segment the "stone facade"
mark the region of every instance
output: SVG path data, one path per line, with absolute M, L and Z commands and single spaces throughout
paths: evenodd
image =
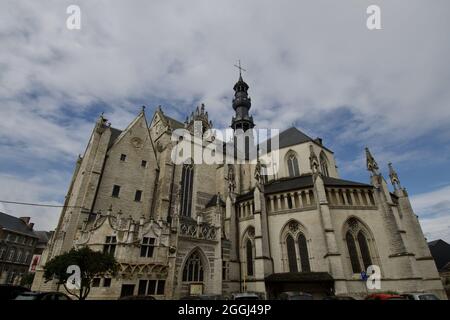
M 144 109 L 124 131 L 112 128 L 102 116 L 97 121 L 84 155 L 78 159 L 56 231 L 44 253 L 33 284 L 33 290 L 57 290 L 55 283 L 43 283 L 42 268 L 46 261 L 74 247 L 86 246 L 113 253 L 120 264 L 120 271 L 115 278 L 105 275 L 95 281 L 89 299 L 116 299 L 122 295 L 152 294 L 158 298 L 175 299 L 195 293 L 228 295 L 234 292 L 249 291 L 257 292 L 266 297 L 274 297 L 281 291 L 310 291 L 315 295 L 340 294 L 362 297 L 369 291 L 360 274 L 369 265 L 378 265 L 381 273 L 381 291 L 411 292 L 426 291 L 445 297 L 441 282 L 417 218 L 412 209 L 406 190 L 400 186 L 396 172 L 391 168 L 391 180 L 395 188 L 394 193 L 390 191 L 371 154 L 367 150 L 367 166 L 371 174 L 371 184 L 365 184 L 340 179 L 333 152 L 324 146 L 320 139 L 312 139 L 294 128 L 282 132 L 279 137 L 279 148 L 261 155 L 261 159 L 277 156 L 279 160 L 278 173 L 268 176 L 260 175 L 260 163 L 246 164 L 195 164 L 175 165 L 171 160 L 172 149 L 178 143 L 170 138 L 174 130 L 182 128 L 194 132 L 193 121 L 201 121 L 205 129 L 213 127 L 202 105 L 183 124 L 166 116 L 159 107 L 148 124 Z M 233 128 L 253 128 L 253 118 L 249 116 L 250 100 L 247 95 L 248 87 L 241 78 L 235 86 L 236 96 L 232 103 L 237 115 L 232 120 Z

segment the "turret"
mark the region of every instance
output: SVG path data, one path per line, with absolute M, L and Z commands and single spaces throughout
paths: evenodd
M 231 127 L 235 130 L 240 129 L 247 131 L 248 129 L 252 129 L 255 125 L 253 121 L 253 117 L 249 115 L 249 111 L 251 107 L 251 99 L 248 95 L 248 91 L 249 87 L 247 83 L 243 80 L 241 70 L 240 63 L 238 67 L 240 71 L 239 74 L 239 78 L 233 88 L 235 92 L 234 98 L 232 102 L 233 109 L 235 110 L 235 115 L 232 119 Z

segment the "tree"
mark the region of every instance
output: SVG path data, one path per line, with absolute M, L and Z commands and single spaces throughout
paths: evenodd
M 20 285 L 25 287 L 30 288 L 33 282 L 35 274 L 33 273 L 27 273 L 23 275 L 20 282 Z
M 117 271 L 118 265 L 114 257 L 110 254 L 91 250 L 89 247 L 84 247 L 80 249 L 73 249 L 48 261 L 44 267 L 44 277 L 47 282 L 56 279 L 59 284 L 63 284 L 67 292 L 81 300 L 85 300 L 90 291 L 92 282 L 95 277 L 101 276 L 107 273 L 115 275 Z M 73 270 L 74 265 L 80 271 L 79 275 L 78 288 L 74 289 L 67 286 L 67 282 L 72 280 L 77 276 Z

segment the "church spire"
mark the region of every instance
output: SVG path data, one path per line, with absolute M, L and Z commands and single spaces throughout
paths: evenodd
M 376 161 L 370 152 L 369 148 L 365 147 L 366 156 L 367 170 L 372 172 L 374 176 L 375 175 L 379 175 L 379 169 L 378 165 Z
M 402 188 L 400 184 L 400 181 L 397 173 L 394 169 L 391 162 L 388 164 L 389 168 L 389 176 L 392 184 L 395 190 L 400 189 Z
M 234 87 L 235 95 L 232 104 L 233 108 L 236 112 L 234 118 L 233 116 L 231 126 L 234 130 L 241 129 L 244 131 L 251 129 L 255 126 L 253 121 L 253 117 L 249 115 L 249 110 L 251 107 L 251 99 L 248 95 L 248 91 L 249 87 L 247 83 L 243 80 L 242 75 L 242 71 L 247 71 L 242 68 L 239 60 L 238 65 L 234 65 L 239 69 L 239 78 Z

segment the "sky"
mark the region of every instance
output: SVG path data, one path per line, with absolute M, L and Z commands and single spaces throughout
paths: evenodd
M 392 162 L 409 194 L 428 241 L 440 238 L 450 242 L 450 71 L 448 64 L 450 45 L 448 39 L 450 2 L 446 0 L 424 1 L 341 0 L 289 1 L 125 1 L 36 1 L 6 0 L 0 2 L 0 200 L 4 200 L 59 205 L 63 202 L 78 154 L 83 153 L 97 117 L 102 111 L 115 128 L 124 129 L 145 105 L 148 118 L 159 104 L 165 113 L 182 121 L 199 103 L 204 103 L 215 126 L 220 128 L 229 126 L 233 112 L 231 106 L 232 88 L 238 77 L 238 71 L 234 66 L 239 58 L 246 71 L 243 75 L 250 88 L 253 116 L 258 127 L 283 129 L 294 125 L 312 137 L 321 137 L 327 147 L 334 150 L 341 178 L 369 182 L 369 174 L 365 168 L 364 147 L 368 145 L 387 179 L 387 163 Z M 61 209 L 0 204 L 0 211 L 17 216 L 31 216 L 38 229 L 54 229 Z M 73 3 L 81 8 L 81 30 L 68 30 L 66 8 Z M 367 30 L 367 6 L 377 4 L 381 9 L 381 30 Z

